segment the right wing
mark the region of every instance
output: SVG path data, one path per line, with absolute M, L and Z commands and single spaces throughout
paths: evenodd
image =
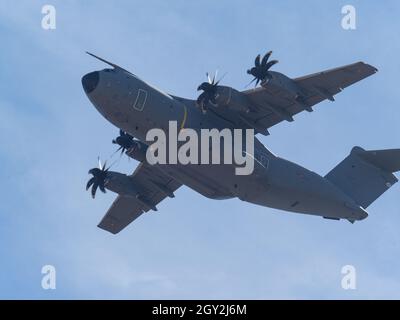
M 140 163 L 133 174 L 130 176 L 134 181 L 136 186 L 140 186 L 139 196 L 135 197 L 131 197 L 119 195 L 116 199 L 99 224 L 98 227 L 114 234 L 118 233 L 143 213 L 152 209 L 157 210 L 155 206 L 168 196 L 169 197 L 174 197 L 173 192 L 179 188 L 181 184 L 165 174 L 158 169 L 146 163 Z
M 260 128 L 260 132 L 269 128 L 285 120 L 289 121 L 293 121 L 293 116 L 305 110 L 312 111 L 311 107 L 327 99 L 334 101 L 334 96 L 345 88 L 359 81 L 376 73 L 377 69 L 370 65 L 360 62 L 340 67 L 293 79 L 293 80 L 306 94 L 301 104 L 285 97 L 285 92 L 273 91 L 268 87 L 268 84 L 264 87 L 243 91 L 253 105 L 258 106 L 261 111 L 250 113 L 246 116 L 248 121 L 255 129 Z

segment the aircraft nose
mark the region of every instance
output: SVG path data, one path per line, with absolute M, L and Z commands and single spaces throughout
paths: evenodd
M 82 85 L 86 94 L 88 94 L 92 92 L 97 86 L 99 82 L 99 73 L 100 72 L 97 71 L 89 73 L 82 77 Z

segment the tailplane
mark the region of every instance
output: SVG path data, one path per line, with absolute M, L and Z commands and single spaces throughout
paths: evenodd
M 397 177 L 392 173 L 400 171 L 400 149 L 381 150 L 371 151 L 367 151 L 359 147 L 354 147 L 349 156 L 336 166 L 333 170 L 328 173 L 325 177 L 327 179 L 339 188 L 361 206 L 365 209 L 398 181 Z

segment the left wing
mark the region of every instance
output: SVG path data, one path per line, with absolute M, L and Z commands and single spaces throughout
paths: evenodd
M 340 92 L 345 88 L 359 81 L 376 73 L 377 69 L 370 65 L 360 62 L 349 65 L 317 73 L 294 79 L 293 80 L 305 94 L 303 101 L 299 102 L 288 98 L 284 91 L 269 88 L 268 84 L 264 87 L 243 91 L 251 103 L 261 110 L 257 112 L 250 112 L 246 117 L 247 121 L 255 128 L 260 128 L 265 130 L 285 120 L 289 121 L 293 121 L 293 116 L 305 110 L 312 111 L 312 107 L 322 101 L 327 99 L 333 101 L 336 94 Z
M 140 187 L 138 196 L 132 197 L 119 195 L 116 199 L 99 224 L 98 227 L 114 234 L 118 233 L 143 213 L 151 210 L 157 210 L 156 205 L 167 197 L 174 197 L 173 192 L 179 188 L 181 184 L 165 174 L 158 169 L 146 163 L 140 163 L 130 178 L 134 180 L 136 186 Z

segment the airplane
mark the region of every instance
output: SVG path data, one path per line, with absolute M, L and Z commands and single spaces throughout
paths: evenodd
M 184 185 L 208 198 L 221 200 L 235 198 L 251 203 L 290 212 L 312 215 L 334 220 L 360 221 L 368 217 L 367 207 L 398 181 L 394 173 L 400 170 L 400 149 L 376 150 L 367 151 L 360 147 L 354 147 L 348 156 L 327 174 L 322 176 L 274 154 L 254 137 L 254 171 L 249 175 L 234 175 L 235 164 L 208 165 L 198 164 L 149 164 L 145 155 L 149 145 L 145 134 L 154 127 L 167 130 L 169 121 L 177 121 L 180 129 L 191 128 L 198 130 L 203 128 L 253 129 L 255 134 L 268 135 L 271 127 L 284 121 L 293 123 L 295 115 L 303 111 L 312 112 L 315 105 L 325 100 L 335 101 L 334 96 L 349 86 L 376 73 L 376 68 L 363 62 L 359 62 L 297 78 L 293 78 L 269 69 L 278 62 L 270 59 L 272 52 L 256 57 L 254 66 L 246 72 L 252 76 L 256 87 L 240 91 L 220 84 L 220 80 L 207 74 L 208 80 L 197 88 L 202 92 L 196 100 L 184 98 L 166 93 L 156 88 L 120 66 L 87 52 L 91 56 L 112 67 L 86 74 L 82 79 L 82 86 L 88 98 L 100 114 L 120 130 L 120 135 L 112 141 L 119 146 L 118 151 L 140 162 L 135 171 L 130 175 L 112 171 L 104 163 L 88 171 L 92 176 L 85 189 L 90 189 L 94 199 L 98 187 L 103 193 L 108 189 L 118 195 L 98 226 L 113 234 L 117 234 L 146 211 L 157 211 L 157 205 L 167 197 L 173 198 L 176 190 Z

